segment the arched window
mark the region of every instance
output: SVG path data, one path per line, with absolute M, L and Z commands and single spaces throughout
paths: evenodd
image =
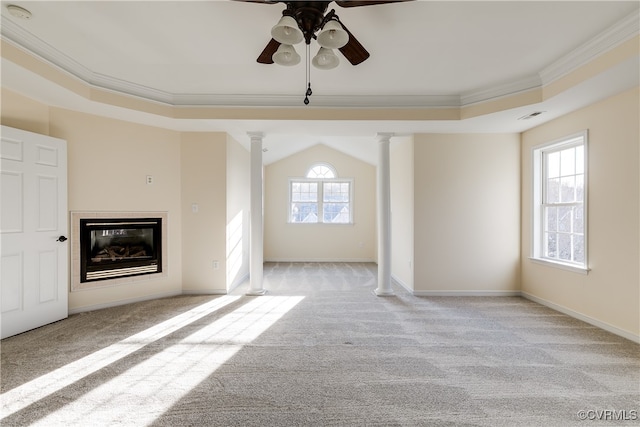
M 308 170 L 305 178 L 290 178 L 289 183 L 289 223 L 315 223 L 348 224 L 353 223 L 352 195 L 353 179 L 339 179 L 334 167 L 326 163 L 314 163 Z
M 326 163 L 315 163 L 308 171 L 306 177 L 313 179 L 332 179 L 337 177 L 336 170 L 330 165 Z

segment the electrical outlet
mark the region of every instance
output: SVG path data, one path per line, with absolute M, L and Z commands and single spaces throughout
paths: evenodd
M 219 261 L 215 260 L 214 260 L 212 264 L 213 264 L 213 269 L 219 269 Z
M 147 175 L 146 178 L 146 183 L 149 185 L 153 184 L 154 179 L 152 175 Z

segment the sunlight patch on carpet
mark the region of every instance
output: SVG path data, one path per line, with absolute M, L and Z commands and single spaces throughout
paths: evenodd
M 170 408 L 233 356 L 245 345 L 251 342 L 276 322 L 305 297 L 299 296 L 262 296 L 251 300 L 232 312 L 201 328 L 197 331 L 85 394 L 64 407 L 40 420 L 36 425 L 123 425 L 127 424 L 148 425 Z
M 7 417 L 20 410 L 95 372 L 168 335 L 218 310 L 239 299 L 239 296 L 222 296 L 192 309 L 118 342 L 30 381 L 1 395 L 3 417 Z

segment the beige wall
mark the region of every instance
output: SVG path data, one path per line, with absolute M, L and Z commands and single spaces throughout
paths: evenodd
M 74 311 L 107 305 L 117 302 L 180 293 L 182 268 L 181 261 L 180 163 L 180 141 L 178 133 L 161 129 L 51 107 L 50 111 L 49 135 L 67 140 L 68 156 L 68 207 L 70 211 L 160 211 L 168 213 L 167 229 L 168 233 L 168 273 L 166 277 L 155 279 L 141 279 L 126 285 L 71 292 L 69 296 L 69 310 Z M 146 175 L 152 175 L 155 181 L 152 185 L 146 185 Z
M 231 290 L 241 283 L 249 274 L 249 249 L 250 239 L 249 230 L 250 221 L 249 217 L 250 209 L 250 152 L 228 135 L 227 140 L 227 204 L 226 223 L 226 282 L 227 290 Z
M 414 279 L 413 275 L 414 257 L 414 146 L 413 137 L 394 137 L 390 147 L 390 171 L 391 207 L 392 273 L 393 279 L 410 291 L 414 291 Z
M 226 133 L 183 133 L 75 112 L 48 106 L 3 89 L 2 94 L 2 124 L 65 139 L 68 146 L 68 210 L 87 211 L 162 211 L 168 213 L 168 273 L 165 277 L 151 280 L 143 278 L 125 286 L 121 285 L 73 292 L 69 296 L 69 310 L 74 312 L 148 298 L 185 292 L 210 293 L 225 293 L 227 289 L 226 264 L 227 251 L 226 242 L 227 216 L 235 209 L 242 209 L 242 196 L 231 196 L 229 213 L 227 210 L 227 159 L 236 169 L 248 161 L 237 141 L 228 142 Z M 230 174 L 231 190 L 239 192 L 244 185 L 241 168 Z M 153 185 L 146 185 L 146 175 L 154 175 Z M 194 214 L 191 207 L 192 203 L 199 203 L 198 213 Z M 219 260 L 219 269 L 213 269 L 213 260 Z M 244 260 L 241 268 L 247 270 Z
M 520 188 L 520 138 L 518 134 L 416 134 L 414 138 L 414 200 L 415 206 L 414 229 L 415 249 L 414 288 L 416 293 L 454 293 L 458 291 L 485 293 L 499 293 L 519 290 Z
M 554 120 L 524 133 L 522 143 L 522 289 L 525 293 L 592 321 L 637 338 L 640 334 L 640 209 L 639 90 L 637 88 Z M 588 133 L 588 261 L 591 271 L 586 275 L 537 264 L 528 259 L 531 252 L 531 179 L 532 147 L 587 129 Z
M 287 261 L 330 261 L 334 260 L 355 261 L 371 261 L 376 259 L 376 207 L 375 203 L 376 185 L 376 176 L 375 167 L 324 145 L 316 145 L 265 167 L 264 178 L 265 186 L 264 207 L 264 260 Z M 288 224 L 288 181 L 290 177 L 304 177 L 309 167 L 315 162 L 325 162 L 331 164 L 337 171 L 339 178 L 354 178 L 354 225 Z M 377 149 L 374 144 L 371 149 Z
M 160 129 L 113 120 L 51 107 L 3 89 L 1 121 L 3 125 L 52 136 L 66 140 L 68 149 L 68 210 L 119 211 L 167 211 L 169 216 L 168 225 L 169 255 L 167 276 L 158 279 L 142 280 L 127 286 L 108 287 L 69 293 L 69 310 L 73 312 L 120 302 L 163 295 L 178 294 L 181 290 L 181 215 L 180 211 L 179 138 L 177 133 Z M 154 175 L 155 181 L 153 185 L 145 185 L 146 175 Z
M 6 89 L 2 88 L 1 95 L 1 120 L 3 125 L 45 135 L 49 135 L 49 110 L 48 106 L 15 93 Z
M 227 137 L 225 133 L 183 133 L 182 138 L 181 154 L 182 204 L 183 223 L 182 228 L 183 258 L 182 284 L 184 293 L 226 293 L 226 231 L 227 217 L 226 213 L 227 183 L 226 165 L 227 157 Z M 218 268 L 214 269 L 214 261 L 218 261 Z M 194 205 L 197 205 L 197 212 L 194 212 Z

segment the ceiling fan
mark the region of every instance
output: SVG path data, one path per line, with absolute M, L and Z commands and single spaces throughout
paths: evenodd
M 320 46 L 318 53 L 311 62 L 316 68 L 325 70 L 335 68 L 340 61 L 332 49 L 339 49 L 343 56 L 353 65 L 357 65 L 369 58 L 370 54 L 364 47 L 346 27 L 332 8 L 327 14 L 328 7 L 331 1 L 292 1 L 270 0 L 235 0 L 244 2 L 270 4 L 283 3 L 287 6 L 282 12 L 281 20 L 271 30 L 272 38 L 257 59 L 257 63 L 291 66 L 300 63 L 300 57 L 292 46 L 305 40 L 307 52 L 307 62 L 309 62 L 309 48 L 312 38 L 316 40 Z M 408 0 L 335 1 L 336 5 L 346 8 L 404 2 Z M 307 80 L 308 86 L 304 102 L 308 105 L 311 92 L 309 80 L 309 67 L 307 67 Z

